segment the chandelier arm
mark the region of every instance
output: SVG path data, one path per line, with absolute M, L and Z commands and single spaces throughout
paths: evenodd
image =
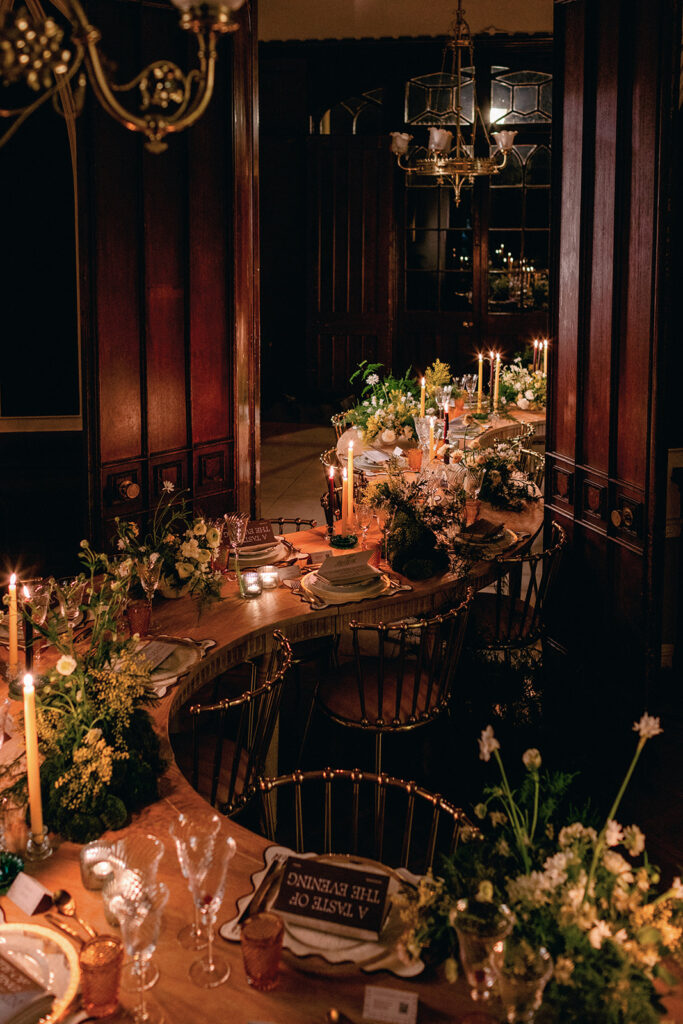
M 129 82 L 124 84 L 110 83 L 111 92 L 122 93 L 131 91 L 140 85 L 148 76 L 149 72 L 159 67 L 168 71 L 174 70 L 179 72 L 184 80 L 182 101 L 177 104 L 172 116 L 176 120 L 180 120 L 190 103 L 192 96 L 192 91 L 195 81 L 201 82 L 200 71 L 194 69 L 185 76 L 173 62 L 159 60 L 145 68 L 133 79 Z
M 71 80 L 78 70 L 83 60 L 83 49 L 79 46 L 79 53 L 68 72 L 61 76 L 55 81 L 54 85 L 39 96 L 30 104 L 22 108 L 10 109 L 0 108 L 0 118 L 16 118 L 8 129 L 0 138 L 0 149 L 4 146 L 13 136 L 20 126 L 39 108 L 50 99 L 55 97 L 67 83 Z

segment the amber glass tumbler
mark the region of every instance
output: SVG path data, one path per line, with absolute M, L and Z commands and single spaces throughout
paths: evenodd
M 118 1006 L 118 997 L 123 955 L 123 944 L 117 937 L 106 935 L 101 935 L 85 943 L 80 951 L 79 960 L 81 971 L 82 1004 L 85 1011 L 92 1017 L 103 1018 L 113 1014 Z
M 277 985 L 284 928 L 282 921 L 276 914 L 265 912 L 246 919 L 241 929 L 241 944 L 246 977 L 249 984 L 258 991 L 270 991 Z

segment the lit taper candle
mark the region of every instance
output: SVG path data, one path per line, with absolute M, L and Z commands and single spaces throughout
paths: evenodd
M 479 352 L 478 359 L 478 376 L 477 399 L 477 413 L 481 415 L 482 409 L 483 377 L 483 354 Z
M 18 673 L 18 619 L 17 604 L 16 581 L 16 574 L 12 573 L 10 578 L 9 589 L 9 642 L 8 665 L 8 678 L 12 679 L 16 677 Z
M 547 377 L 548 355 L 548 339 L 546 338 L 543 342 L 543 372 Z
M 23 683 L 24 699 L 24 720 L 28 787 L 32 837 L 35 844 L 41 846 L 44 839 L 44 831 L 42 807 L 35 700 L 35 693 L 33 676 L 27 673 L 24 677 Z
M 349 525 L 353 525 L 354 515 L 354 442 L 350 440 L 348 448 L 348 519 Z
M 348 529 L 348 477 L 347 468 L 345 466 L 342 472 L 342 509 L 341 532 L 341 536 L 346 536 Z
M 31 610 L 29 605 L 30 597 L 30 592 L 27 586 L 23 585 L 23 600 L 22 615 L 24 635 L 25 665 L 26 672 L 31 672 L 33 667 L 33 624 L 31 618 Z
M 500 353 L 496 353 L 495 370 L 494 393 L 493 399 L 494 405 L 494 412 L 497 412 L 498 408 L 499 394 L 499 386 L 500 374 L 501 358 Z
M 425 377 L 422 377 L 421 382 L 420 414 L 421 418 L 425 416 L 425 409 L 426 387 L 426 381 Z

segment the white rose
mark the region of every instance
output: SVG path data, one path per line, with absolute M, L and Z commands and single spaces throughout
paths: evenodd
M 521 410 L 525 410 L 529 408 L 529 402 L 526 398 L 520 397 L 517 400 L 517 405 Z
M 176 562 L 175 565 L 176 570 L 180 579 L 188 579 L 192 575 L 193 571 L 193 567 L 189 564 L 185 562 Z
M 381 439 L 383 443 L 388 444 L 396 442 L 396 435 L 394 430 L 389 429 L 385 429 L 381 435 Z
M 184 559 L 192 558 L 197 559 L 199 555 L 199 548 L 197 540 L 195 539 L 184 542 L 180 547 L 180 552 Z
M 525 391 L 524 396 L 528 401 L 532 402 L 534 399 L 534 392 L 530 389 L 529 389 Z
M 201 536 L 205 535 L 207 531 L 207 527 L 205 522 L 202 518 L 194 524 L 194 531 L 195 536 Z
M 77 667 L 77 661 L 70 655 L 62 655 L 57 662 L 55 667 L 56 667 L 57 672 L 64 676 L 70 676 Z

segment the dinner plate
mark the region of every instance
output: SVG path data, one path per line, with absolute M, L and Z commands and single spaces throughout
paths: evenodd
M 350 590 L 323 584 L 317 577 L 317 573 L 312 572 L 301 578 L 301 585 L 303 589 L 329 603 L 343 603 L 366 599 L 371 599 L 379 596 L 392 588 L 389 580 L 383 575 L 379 577 L 377 581 L 365 586 L 356 584 Z
M 316 573 L 311 573 L 311 577 L 316 577 L 311 579 L 312 584 L 319 584 L 325 587 L 328 587 L 336 591 L 349 592 L 361 588 L 365 588 L 376 583 L 382 579 L 381 573 L 377 572 L 367 579 L 351 583 L 342 584 L 328 581 Z
M 464 540 L 459 537 L 456 541 L 457 546 L 462 550 L 476 555 L 482 559 L 488 559 L 502 553 L 512 546 L 517 543 L 518 537 L 512 530 L 505 528 L 502 536 L 498 539 L 483 542 Z
M 398 957 L 397 944 L 405 928 L 400 909 L 392 899 L 403 884 L 417 885 L 420 877 L 402 868 L 393 869 L 372 860 L 348 855 L 334 855 L 301 854 L 303 857 L 371 869 L 389 876 L 389 907 L 378 941 L 338 936 L 285 921 L 283 949 L 291 954 L 290 961 L 296 968 L 307 973 L 326 976 L 348 975 L 360 970 L 366 973 L 387 970 L 399 977 L 409 978 L 420 974 L 425 967 L 421 960 L 405 964 Z M 252 876 L 252 893 L 256 891 L 274 859 L 292 854 L 291 850 L 278 846 L 268 848 L 265 853 L 266 867 Z M 238 941 L 240 931 L 238 919 L 251 898 L 251 894 L 239 900 L 237 917 L 222 926 L 220 932 L 224 939 Z M 277 896 L 277 886 L 268 896 L 266 903 L 260 910 L 270 909 Z
M 240 557 L 247 555 L 260 554 L 269 551 L 273 551 L 278 545 L 279 541 L 275 540 L 264 543 L 260 543 L 251 545 L 245 545 L 239 549 Z
M 279 542 L 267 550 L 260 552 L 251 553 L 246 551 L 239 554 L 239 563 L 240 569 L 261 566 L 285 560 L 290 556 L 291 550 L 283 542 Z M 231 552 L 229 559 L 229 565 L 233 570 L 235 565 L 234 557 Z
M 202 650 L 199 644 L 189 640 L 183 640 L 164 636 L 162 637 L 148 637 L 142 644 L 158 639 L 173 646 L 173 650 L 150 674 L 150 688 L 157 690 L 164 689 L 172 682 L 185 673 L 195 664 L 199 661 L 202 655 Z
M 78 956 L 70 940 L 56 931 L 43 926 L 28 923 L 24 924 L 0 924 L 0 952 L 28 974 L 55 997 L 51 1012 L 41 1019 L 41 1024 L 56 1024 L 61 1021 L 76 995 L 80 977 Z

